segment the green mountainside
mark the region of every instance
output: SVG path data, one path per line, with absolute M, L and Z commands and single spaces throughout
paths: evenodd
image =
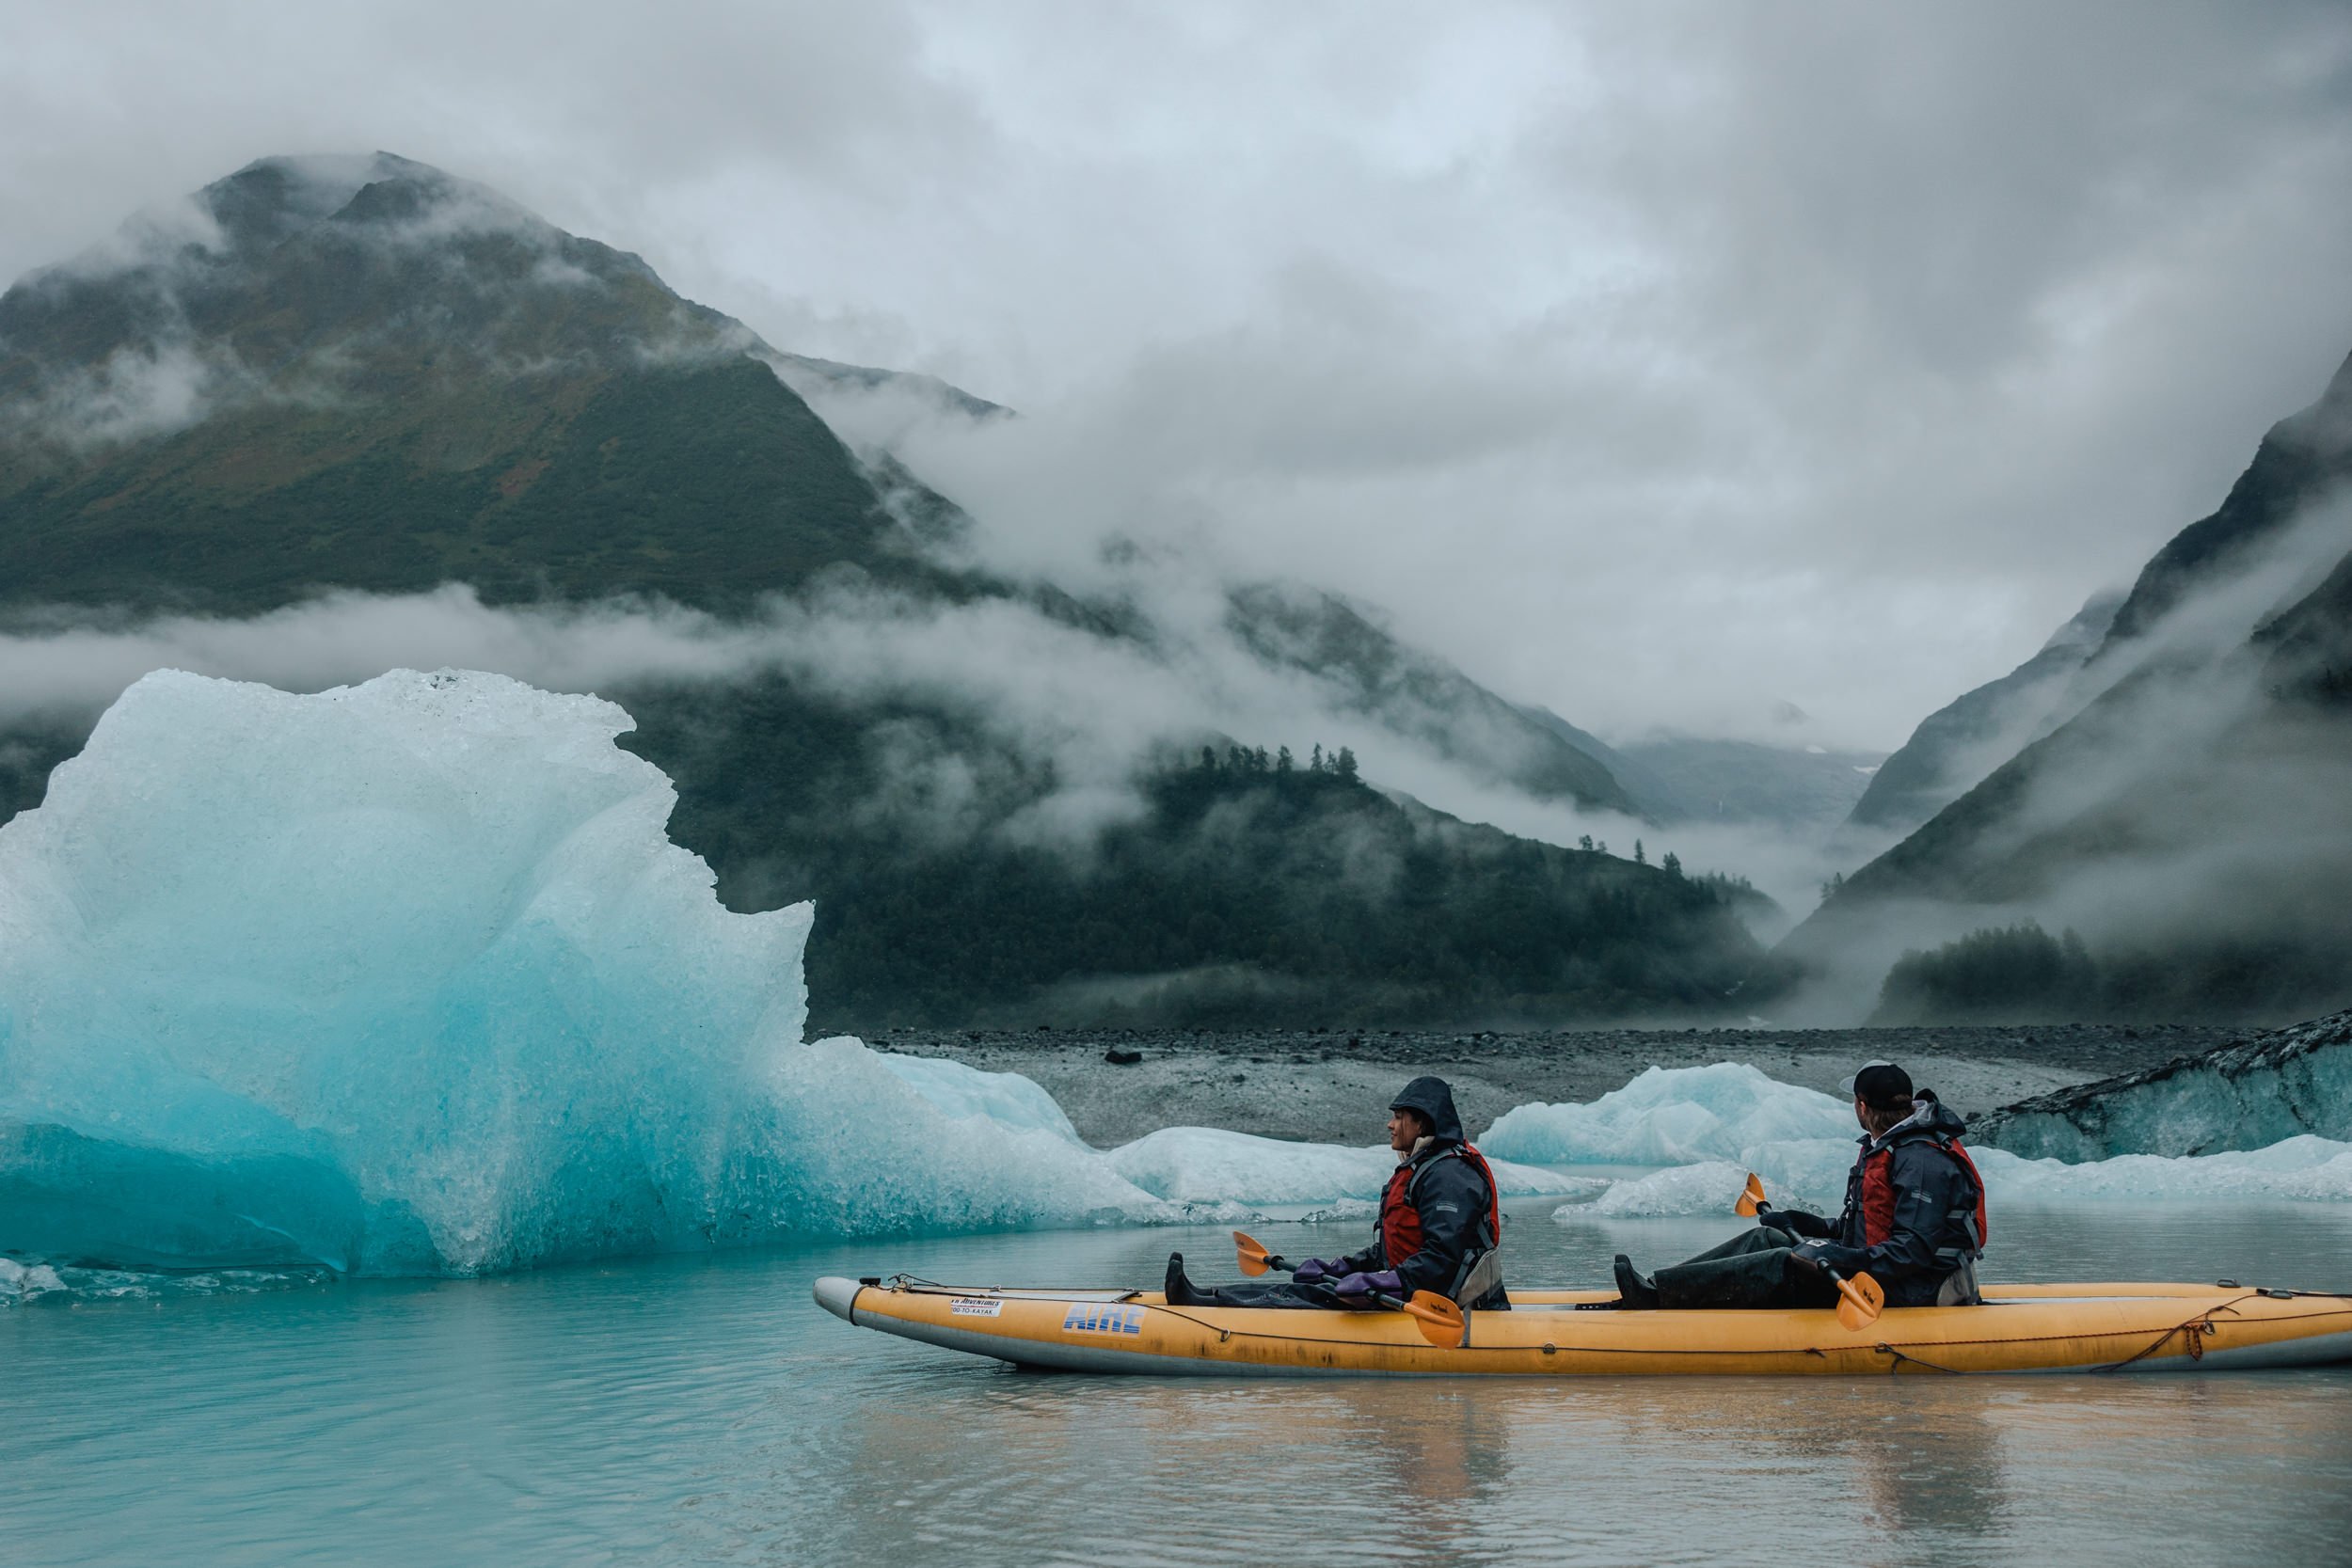
M 748 352 L 757 341 L 732 321 L 677 298 L 635 257 L 558 231 L 485 190 L 381 153 L 370 160 L 263 161 L 200 192 L 198 212 L 217 225 L 205 240 L 148 232 L 128 265 L 73 264 L 33 277 L 0 295 L 0 589 L 14 603 L 166 604 L 231 613 L 273 608 L 316 585 L 405 593 L 466 580 L 490 600 L 654 593 L 690 604 L 733 608 L 841 562 L 886 576 L 926 575 L 857 461 L 801 398 Z
M 969 521 L 887 452 L 850 450 L 809 400 L 900 387 L 958 419 L 1014 417 L 942 382 L 777 352 L 734 320 L 677 297 L 636 257 L 558 230 L 487 189 L 382 152 L 361 157 L 264 159 L 0 295 L 0 619 L 15 630 L 135 626 L 156 614 L 242 617 L 309 603 L 329 589 L 400 595 L 464 582 L 491 607 L 686 605 L 752 637 L 861 604 L 887 606 L 861 632 L 977 607 L 1106 666 L 1260 673 L 1355 735 L 1375 784 L 1384 761 L 1369 737 L 1538 800 L 1636 813 L 1607 767 L 1342 600 L 1302 584 L 1232 584 L 1213 625 L 1177 626 L 1135 598 L 991 577 L 952 547 Z M 1047 749 L 1013 731 L 978 689 L 1024 680 L 1018 668 L 884 677 L 829 667 L 821 641 L 693 681 L 621 676 L 598 682 L 640 721 L 631 742 L 679 784 L 675 836 L 710 860 L 736 908 L 817 898 L 812 1004 L 824 1023 L 953 1022 L 976 1010 L 1195 1014 L 1208 1007 L 1350 1005 L 1360 1017 L 1718 1012 L 1759 955 L 1733 917 L 1754 895 L 1662 868 L 1531 844 L 1320 775 L 1207 787 L 1167 763 L 1240 723 L 1179 721 L 1140 749 L 1119 806 L 1056 834 L 1036 829 L 1071 788 Z M 78 747 L 94 713 L 40 714 L 0 733 L 0 819 L 38 802 L 49 768 Z M 954 780 L 952 811 L 910 781 Z

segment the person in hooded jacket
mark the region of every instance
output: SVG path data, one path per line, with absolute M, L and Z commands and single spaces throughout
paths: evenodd
M 1620 1299 L 1603 1306 L 1637 1308 L 1731 1308 L 1835 1306 L 1838 1294 L 1827 1270 L 1843 1276 L 1867 1272 L 1883 1286 L 1887 1306 L 1975 1305 L 1979 1300 L 1974 1264 L 1983 1248 L 1986 1219 L 1983 1182 L 1958 1138 L 1966 1124 L 1893 1063 L 1874 1063 L 1853 1078 L 1854 1111 L 1864 1130 L 1842 1212 L 1836 1223 L 1801 1210 L 1760 1209 L 1757 1227 L 1645 1280 L 1623 1254 L 1614 1259 Z
M 1291 1282 L 1245 1283 L 1202 1290 L 1185 1278 L 1182 1254 L 1171 1254 L 1166 1284 L 1169 1305 L 1329 1308 L 1375 1306 L 1375 1296 L 1407 1300 L 1415 1291 L 1432 1291 L 1481 1310 L 1507 1309 L 1510 1302 L 1501 1281 L 1499 1187 L 1484 1157 L 1467 1140 L 1447 1082 L 1424 1075 L 1410 1082 L 1391 1103 L 1390 1136 L 1400 1163 L 1385 1187 L 1372 1244 L 1353 1254 L 1331 1259 L 1310 1259 L 1295 1267 Z

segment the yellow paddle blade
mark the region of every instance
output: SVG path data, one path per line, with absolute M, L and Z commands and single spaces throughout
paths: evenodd
M 1884 1306 L 1884 1291 L 1871 1275 L 1864 1272 L 1837 1281 L 1840 1298 L 1837 1309 L 1838 1322 L 1849 1331 L 1858 1331 L 1867 1326 L 1879 1317 Z
M 1237 1251 L 1238 1268 L 1245 1276 L 1256 1277 L 1268 1273 L 1270 1253 L 1264 1247 L 1246 1233 L 1236 1230 L 1232 1233 Z
M 1765 1204 L 1765 1194 L 1760 1179 L 1752 1171 L 1747 1177 L 1744 1190 L 1735 1203 L 1735 1212 L 1741 1217 L 1754 1217 Z
M 1434 1291 L 1418 1291 L 1403 1307 L 1414 1318 L 1424 1338 L 1434 1345 L 1443 1348 L 1460 1348 L 1465 1333 L 1465 1321 L 1461 1307 L 1453 1300 Z

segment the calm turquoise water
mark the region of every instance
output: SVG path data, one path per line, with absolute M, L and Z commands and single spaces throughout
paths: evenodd
M 32 1564 L 1443 1561 L 1618 1563 L 2344 1562 L 2352 1534 L 2352 1371 L 1818 1383 L 1696 1380 L 1273 1385 L 1101 1379 L 1023 1372 L 849 1327 L 814 1307 L 807 1288 L 818 1275 L 907 1271 L 965 1282 L 1151 1283 L 1173 1245 L 1207 1278 L 1229 1272 L 1224 1231 L 1123 1230 L 911 1242 L 641 1262 L 469 1282 L 376 1282 L 69 1303 L 53 1296 L 0 1315 L 0 1563 Z M 2352 1217 L 2334 1208 L 2182 1209 L 2138 1228 L 2119 1210 L 1998 1216 L 1999 1277 L 2215 1277 L 2352 1289 Z M 1520 1277 L 1596 1282 L 1617 1249 L 1655 1263 L 1721 1237 L 1714 1221 L 1554 1227 L 1538 1204 L 1513 1229 Z M 1293 1253 L 1355 1243 L 1358 1226 L 1268 1227 L 1267 1240 Z

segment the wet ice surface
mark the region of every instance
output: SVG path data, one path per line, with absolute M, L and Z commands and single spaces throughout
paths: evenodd
M 846 1326 L 809 1303 L 817 1275 L 903 1270 L 971 1282 L 1146 1283 L 1180 1245 L 1204 1278 L 1231 1272 L 1223 1230 L 1160 1228 L 1014 1234 L 655 1259 L 475 1279 L 287 1283 L 257 1294 L 40 1298 L 0 1317 L 0 1537 L 10 1563 L 867 1562 L 923 1556 L 967 1563 L 1268 1560 L 1864 1563 L 2336 1561 L 2352 1527 L 2352 1371 L 1842 1382 L 1650 1380 L 1245 1384 L 1031 1374 Z M 2120 1209 L 2016 1210 L 1997 1219 L 2000 1278 L 2215 1277 L 2352 1288 L 2352 1214 L 2341 1206 L 2275 1204 L 2166 1210 L 2145 1224 Z M 1727 1219 L 1546 1221 L 1555 1199 L 1514 1205 L 1521 1277 L 1597 1282 L 1618 1249 L 1655 1264 L 1721 1238 Z M 1265 1239 L 1288 1253 L 1353 1244 L 1363 1224 L 1279 1227 Z

